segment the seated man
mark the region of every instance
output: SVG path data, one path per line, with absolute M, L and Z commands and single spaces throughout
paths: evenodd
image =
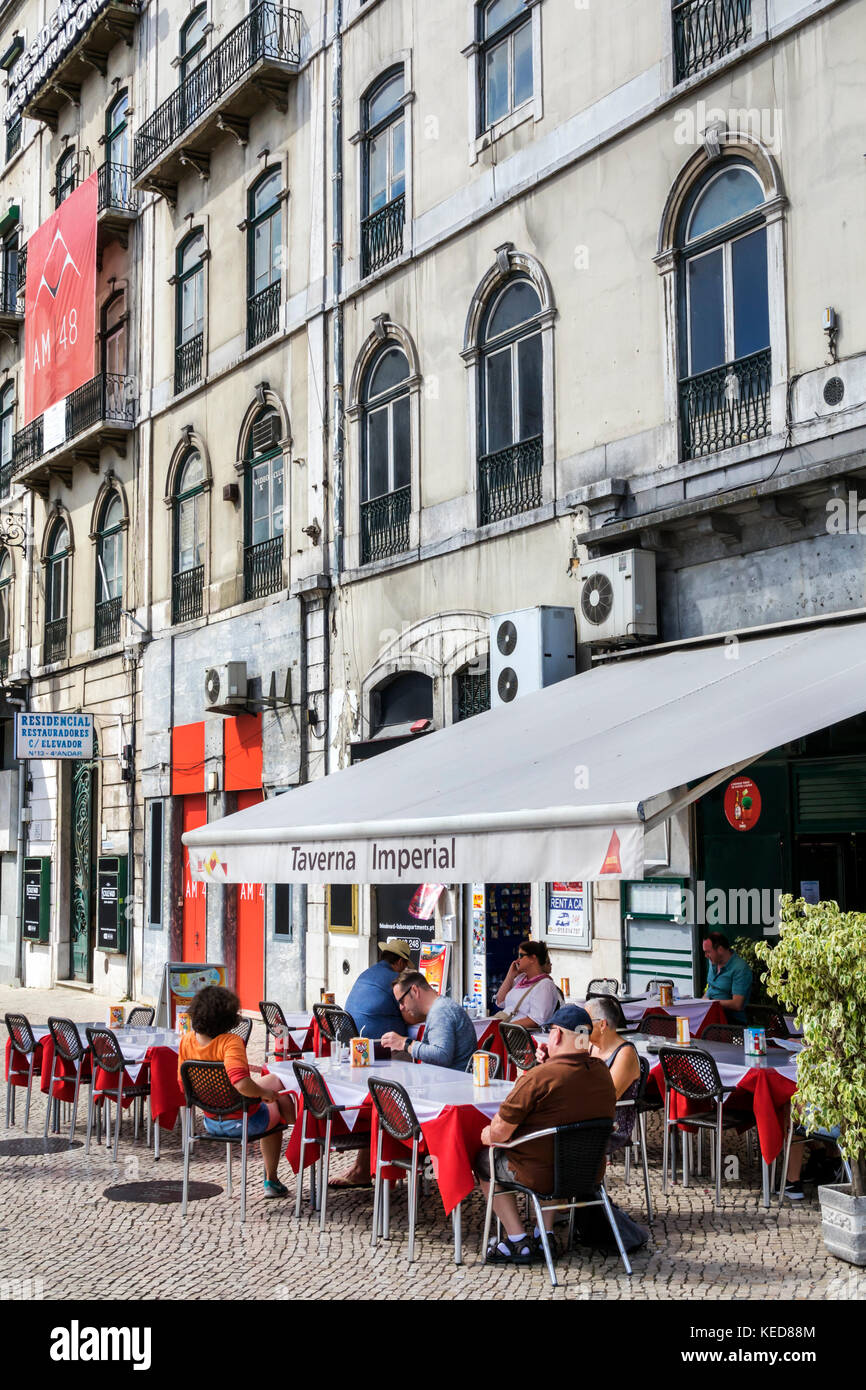
M 394 995 L 405 1020 L 411 1024 L 426 1022 L 423 1041 L 408 1039 L 395 1032 L 385 1033 L 382 1038 L 383 1046 L 406 1052 L 412 1060 L 464 1071 L 477 1046 L 475 1028 L 463 1008 L 453 998 L 437 995 L 421 972 L 409 970 L 403 973 L 393 985 Z
M 703 950 L 708 963 L 708 978 L 705 997 L 720 1003 L 726 1011 L 729 1019 L 734 1022 L 745 1024 L 747 1020 L 745 1006 L 749 1001 L 753 984 L 753 975 L 748 963 L 732 951 L 727 937 L 721 932 L 710 932 L 703 942 Z
M 569 1004 L 561 1006 L 550 1019 L 547 1060 L 522 1075 L 481 1136 L 482 1145 L 505 1143 L 545 1129 L 586 1119 L 615 1118 L 616 1094 L 610 1071 L 603 1061 L 588 1054 L 588 1034 L 593 1022 L 583 1008 Z M 553 1136 L 547 1137 L 495 1155 L 496 1179 L 521 1182 L 539 1193 L 549 1192 L 553 1185 Z M 504 1193 L 494 1199 L 494 1209 L 503 1226 L 505 1238 L 498 1242 L 492 1240 L 487 1253 L 488 1262 L 528 1264 L 537 1254 L 536 1240 L 526 1234 L 514 1193 Z M 490 1154 L 483 1148 L 475 1163 L 486 1199 L 490 1174 Z M 551 1232 L 555 1213 L 552 1209 L 544 1212 L 545 1228 Z M 603 1180 L 604 1161 L 596 1181 Z M 586 1027 L 588 1033 L 580 1035 L 575 1030 Z M 541 1237 L 536 1226 L 535 1238 Z
M 410 967 L 410 949 L 407 941 L 396 938 L 389 938 L 378 947 L 383 957 L 360 974 L 353 984 L 345 1004 L 345 1011 L 350 1014 L 362 1036 L 379 1039 L 389 1030 L 405 1037 L 407 1029 L 393 991 L 395 978 Z

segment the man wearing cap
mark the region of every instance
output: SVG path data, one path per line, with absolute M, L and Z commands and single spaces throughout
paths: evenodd
M 584 1008 L 569 1004 L 561 1006 L 549 1020 L 548 1056 L 544 1062 L 523 1074 L 480 1137 L 484 1146 L 507 1143 L 539 1131 L 587 1119 L 616 1117 L 616 1092 L 607 1065 L 587 1051 L 592 1020 Z M 549 1193 L 553 1185 L 553 1136 L 546 1137 L 511 1150 L 499 1150 L 494 1157 L 496 1179 L 520 1182 L 540 1193 Z M 494 1199 L 494 1208 L 503 1226 L 503 1239 L 492 1240 L 486 1255 L 487 1262 L 526 1264 L 536 1256 L 536 1239 L 526 1233 L 514 1193 L 504 1193 Z M 490 1154 L 485 1147 L 476 1158 L 476 1169 L 486 1198 L 490 1169 Z M 547 1230 L 552 1231 L 555 1210 L 543 1213 Z
M 389 938 L 378 946 L 383 958 L 360 974 L 354 983 L 346 1001 L 345 1008 L 354 1020 L 362 1036 L 380 1039 L 385 1032 L 394 1032 L 405 1038 L 407 1034 L 407 1026 L 395 997 L 394 988 L 396 977 L 410 967 L 410 952 L 408 942 L 397 938 Z

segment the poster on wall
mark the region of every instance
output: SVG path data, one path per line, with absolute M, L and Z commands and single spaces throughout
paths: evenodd
M 422 884 L 394 884 L 390 885 L 378 885 L 375 892 L 377 941 L 382 945 L 390 936 L 408 941 L 410 948 L 412 967 L 418 970 L 422 945 L 433 940 L 435 929 L 435 920 L 432 914 L 427 918 L 416 918 L 411 910 L 413 902 L 417 910 Z
M 187 1009 L 192 998 L 202 988 L 213 985 L 226 987 L 226 966 L 222 963 L 169 962 L 165 964 L 156 1011 L 156 1025 L 171 1028 L 176 1027 L 178 1011 Z
M 591 949 L 591 928 L 589 908 L 590 883 L 581 881 L 569 882 L 555 882 L 550 885 L 546 938 L 549 942 L 586 950 Z
M 732 780 L 725 789 L 724 798 L 724 813 L 729 824 L 737 831 L 748 831 L 757 824 L 761 813 L 761 794 L 755 782 L 748 777 L 737 777 Z
M 445 942 L 423 942 L 421 949 L 419 963 L 419 968 L 424 975 L 428 983 L 437 994 L 441 995 L 446 991 L 450 962 L 450 948 Z
M 97 176 L 95 172 L 62 202 L 58 208 L 28 239 L 25 297 L 25 423 L 29 423 L 93 378 L 95 337 Z M 65 438 L 65 411 L 50 416 L 50 438 L 56 442 Z
M 486 931 L 485 886 L 481 884 L 473 884 L 471 889 L 472 939 L 471 965 L 468 992 L 476 1010 L 483 1016 L 486 1012 Z

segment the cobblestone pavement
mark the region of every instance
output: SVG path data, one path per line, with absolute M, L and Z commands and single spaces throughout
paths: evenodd
M 245 1227 L 238 1222 L 239 1159 L 235 1161 L 233 1197 L 226 1197 L 223 1151 L 200 1146 L 193 1163 L 192 1180 L 218 1185 L 220 1194 L 192 1202 L 185 1222 L 177 1205 L 106 1200 L 106 1190 L 127 1182 L 180 1182 L 182 1171 L 179 1136 L 165 1134 L 159 1163 L 124 1122 L 117 1165 L 95 1142 L 87 1159 L 83 1147 L 86 1099 L 81 1103 L 76 1148 L 33 1157 L 4 1153 L 8 1140 L 23 1137 L 23 1103 L 19 1102 L 17 1126 L 0 1134 L 0 1239 L 4 1253 L 0 1297 L 93 1300 L 101 1297 L 341 1299 L 395 1297 L 418 1299 L 745 1299 L 866 1299 L 866 1274 L 832 1258 L 823 1246 L 817 1197 L 766 1212 L 760 1204 L 759 1171 L 742 1168 L 744 1181 L 725 1184 L 722 1211 L 715 1213 L 709 1180 L 661 1195 L 659 1121 L 650 1117 L 651 1182 L 656 1211 L 651 1244 L 632 1258 L 634 1276 L 626 1277 L 618 1259 L 578 1250 L 558 1262 L 559 1289 L 551 1289 L 543 1264 L 514 1269 L 482 1266 L 478 1249 L 484 1214 L 477 1194 L 464 1204 L 464 1266 L 453 1264 L 450 1221 L 445 1218 L 435 1186 L 424 1186 L 414 1264 L 406 1259 L 405 1198 L 398 1194 L 393 1201 L 391 1241 L 370 1251 L 371 1192 L 334 1192 L 329 1201 L 328 1229 L 321 1236 L 307 1206 L 299 1222 L 293 1217 L 295 1182 L 284 1159 L 282 1174 L 293 1196 L 280 1202 L 262 1198 L 260 1162 L 254 1148 L 250 1164 L 250 1190 Z M 33 1022 L 42 1022 L 51 1011 L 81 1020 L 104 1016 L 105 1002 L 67 990 L 36 992 L 0 988 L 0 1008 L 24 1010 Z M 644 1218 L 642 1185 L 635 1170 L 627 1187 L 620 1161 L 607 1177 L 609 1194 L 639 1221 Z M 45 1099 L 35 1092 L 29 1134 L 41 1138 Z M 252 1063 L 263 1058 L 263 1027 L 256 1025 L 250 1049 Z

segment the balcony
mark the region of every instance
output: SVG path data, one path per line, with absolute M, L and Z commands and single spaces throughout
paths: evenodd
M 7 122 L 6 126 L 5 149 L 5 162 L 7 163 L 18 153 L 22 144 L 22 118 L 18 116 Z
M 106 0 L 85 30 L 79 32 L 71 44 L 65 44 L 65 29 L 53 40 L 60 52 L 50 66 L 50 43 L 27 75 L 9 90 L 9 103 L 16 102 L 15 110 L 56 130 L 59 110 L 68 102 L 79 105 L 82 84 L 95 69 L 106 77 L 110 51 L 121 41 L 131 44 L 140 9 L 139 0 Z M 49 63 L 47 72 L 42 63 Z
M 244 549 L 244 599 L 249 600 L 266 596 L 279 591 L 284 586 L 282 570 L 283 550 L 283 536 L 279 535 Z
M 771 350 L 765 349 L 749 356 L 681 381 L 679 389 L 683 459 L 702 457 L 767 436 L 770 432 Z
M 99 250 L 110 240 L 116 239 L 125 247 L 128 243 L 128 228 L 136 218 L 140 209 L 138 196 L 133 186 L 133 172 L 131 166 L 106 161 L 98 169 L 97 233 Z
M 45 625 L 43 649 L 43 664 L 50 664 L 64 659 L 67 651 L 67 617 L 63 617 L 52 621 L 47 621 Z
M 203 332 L 185 342 L 175 346 L 174 392 L 178 394 L 199 382 L 202 377 L 203 351 Z
M 281 289 L 279 280 L 247 299 L 247 347 L 252 348 L 278 332 Z
M 366 564 L 405 552 L 409 547 L 409 523 L 411 504 L 411 488 L 407 486 L 361 504 L 361 563 Z
M 8 271 L 4 270 L 0 272 L 0 329 L 14 333 L 23 321 L 24 306 L 22 301 L 19 297 L 19 279 L 17 270 Z
M 405 195 L 401 195 L 362 221 L 362 274 L 366 277 L 401 255 L 403 249 L 405 214 Z
M 83 458 L 95 472 L 99 467 L 100 449 L 108 443 L 125 457 L 127 438 L 135 425 L 136 409 L 133 378 L 112 374 L 100 374 L 67 396 L 63 413 L 52 410 L 47 428 L 45 415 L 40 416 L 13 436 L 12 472 L 16 482 L 46 496 L 50 477 L 55 473 L 69 487 L 75 462 Z
M 17 258 L 17 296 L 23 299 L 25 287 L 27 256 L 27 245 L 26 243 L 18 247 Z
M 119 642 L 120 636 L 122 598 L 118 596 L 97 604 L 95 611 L 95 627 L 94 644 L 95 648 L 100 648 Z
M 172 624 L 174 625 L 201 617 L 202 609 L 204 567 L 201 565 L 175 574 L 172 580 Z
M 261 108 L 263 94 L 284 114 L 288 111 L 288 91 L 300 64 L 301 12 L 261 2 L 225 37 L 143 124 L 134 139 L 134 177 L 137 188 L 155 191 L 175 203 L 178 180 L 186 165 L 207 177 L 210 153 L 227 133 L 246 145 L 250 116 Z
M 11 489 L 12 463 L 8 462 L 0 465 L 0 501 L 9 497 Z
M 675 83 L 680 83 L 705 68 L 719 58 L 743 45 L 751 37 L 751 0 L 685 0 L 673 5 L 673 38 Z
M 0 679 L 4 679 L 8 673 L 9 666 L 10 646 L 10 642 L 8 639 L 0 640 Z
M 542 438 L 538 436 L 480 458 L 478 462 L 480 503 L 479 512 L 479 524 L 488 524 L 539 507 L 542 501 Z

